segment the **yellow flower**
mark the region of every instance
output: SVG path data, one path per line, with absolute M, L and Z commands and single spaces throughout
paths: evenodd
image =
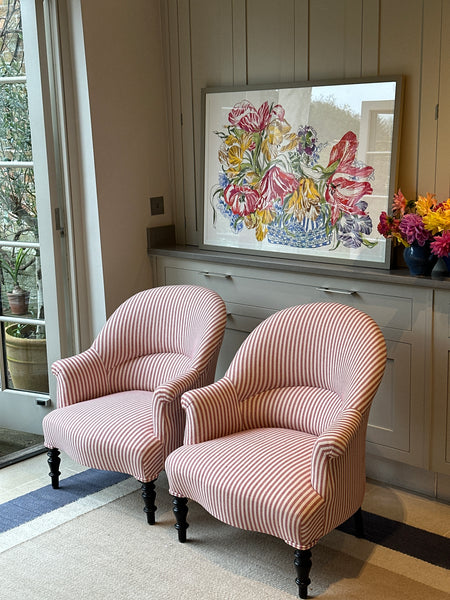
M 229 135 L 222 143 L 219 150 L 219 160 L 230 179 L 239 174 L 245 151 L 250 147 L 253 142 L 253 137 L 251 133 L 245 133 L 239 138 L 233 135 Z
M 434 235 L 438 233 L 443 231 L 450 230 L 450 208 L 445 208 L 441 207 L 434 212 L 430 212 L 423 217 L 424 226 L 428 230 Z
M 427 193 L 426 197 L 419 195 L 418 199 L 416 203 L 416 213 L 421 216 L 423 216 L 430 212 L 437 204 L 434 194 Z
M 274 214 L 270 210 L 266 209 L 264 210 L 256 210 L 255 212 L 245 216 L 244 220 L 245 224 L 248 229 L 255 229 L 255 236 L 258 241 L 263 241 L 267 234 L 268 230 L 267 226 L 274 218 Z
M 263 153 L 267 161 L 272 161 L 277 157 L 279 153 L 295 147 L 297 143 L 297 135 L 294 133 L 288 133 L 292 130 L 290 124 L 286 121 L 275 120 L 267 126 L 267 136 L 263 141 L 261 147 Z M 280 146 L 284 143 L 283 147 Z
M 314 221 L 317 219 L 320 213 L 320 195 L 313 181 L 308 178 L 301 178 L 298 189 L 293 193 L 289 201 L 287 209 L 287 214 L 293 214 L 300 222 L 306 217 Z

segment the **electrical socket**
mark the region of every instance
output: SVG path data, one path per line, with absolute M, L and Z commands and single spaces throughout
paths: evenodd
M 164 198 L 163 196 L 160 196 L 156 197 L 151 197 L 150 200 L 150 206 L 151 214 L 152 216 L 165 214 L 164 213 Z

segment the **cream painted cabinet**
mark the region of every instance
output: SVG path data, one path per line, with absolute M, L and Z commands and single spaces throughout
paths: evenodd
M 450 475 L 450 384 L 449 380 L 450 366 L 450 292 L 437 289 L 435 293 L 434 312 L 433 377 L 432 435 L 432 469 L 440 473 Z
M 216 376 L 222 376 L 240 345 L 251 330 L 262 320 L 277 310 L 293 305 L 321 301 L 338 302 L 356 307 L 370 315 L 378 323 L 386 339 L 388 358 L 385 375 L 372 407 L 367 436 L 367 451 L 380 459 L 390 459 L 418 467 L 428 468 L 428 441 L 426 424 L 429 414 L 430 364 L 431 350 L 432 289 L 326 275 L 254 268 L 234 265 L 231 261 L 215 262 L 176 258 L 172 256 L 154 256 L 157 285 L 180 284 L 195 284 L 214 289 L 227 302 L 228 320 L 223 346 L 220 354 Z

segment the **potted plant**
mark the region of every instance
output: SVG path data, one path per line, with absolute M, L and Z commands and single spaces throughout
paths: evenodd
M 19 248 L 17 253 L 14 248 L 10 256 L 4 251 L 0 253 L 0 265 L 10 276 L 12 281 L 13 287 L 11 291 L 7 292 L 7 295 L 11 313 L 15 315 L 22 315 L 28 313 L 29 292 L 23 289 L 19 282 L 19 274 L 29 266 L 32 262 L 24 263 L 30 249 Z
M 8 367 L 14 388 L 16 389 L 36 391 L 47 393 L 49 391 L 45 331 L 43 327 L 31 324 L 10 323 L 5 325 L 5 342 Z

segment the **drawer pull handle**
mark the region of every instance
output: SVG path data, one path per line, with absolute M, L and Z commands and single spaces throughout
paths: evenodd
M 356 294 L 358 292 L 351 290 L 347 290 L 331 288 L 323 287 L 316 287 L 316 290 L 319 291 L 335 294 L 352 295 Z
M 206 277 L 216 277 L 221 278 L 230 279 L 233 277 L 229 274 L 226 274 L 210 272 L 203 272 L 202 274 Z

